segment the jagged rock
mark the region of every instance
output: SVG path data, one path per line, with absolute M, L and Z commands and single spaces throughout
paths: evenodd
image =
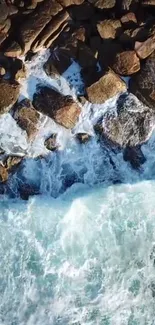
M 122 92 L 126 91 L 126 84 L 120 79 L 118 75 L 117 75 L 110 69 L 108 69 L 99 80 L 93 83 L 93 84 L 86 88 L 86 92 L 88 100 L 89 101 L 94 104 L 99 104 L 103 103 L 107 100 L 116 95 L 120 92 Z
M 116 37 L 116 36 L 120 35 L 120 33 L 122 30 L 121 26 L 122 26 L 120 21 L 118 20 L 114 20 L 110 19 L 108 20 L 100 21 L 97 25 L 97 29 L 101 37 L 101 38 L 106 39 L 115 39 Z
M 85 1 L 83 0 L 59 0 L 59 3 L 64 7 L 68 7 L 72 5 L 79 5 L 83 3 Z
M 11 172 L 15 170 L 16 170 L 17 167 L 21 162 L 23 158 L 18 156 L 8 156 L 5 161 L 5 168 L 9 171 L 7 172 Z
M 7 170 L 4 166 L 0 165 L 0 182 L 2 183 L 7 181 L 8 179 L 8 174 Z
M 63 23 L 67 20 L 69 16 L 67 11 L 65 10 L 63 10 L 51 20 L 49 24 L 45 27 L 39 36 L 39 39 L 34 43 L 32 47 L 32 51 L 35 52 L 42 48 L 48 41 L 49 37 L 51 41 L 51 39 L 53 34 L 53 40 L 55 40 L 59 35 L 62 30 L 61 27 Z
M 155 34 L 153 35 L 145 41 L 143 42 L 138 42 L 138 40 L 135 44 L 135 50 L 137 54 L 137 55 L 140 59 L 144 59 L 148 57 L 155 49 Z
M 71 58 L 67 55 L 66 54 L 65 50 L 58 48 L 53 52 L 47 61 L 44 65 L 44 69 L 47 75 L 53 77 L 51 78 L 56 78 L 63 74 L 68 68 L 72 63 L 72 62 Z
M 62 6 L 59 4 L 54 0 L 44 0 L 41 4 L 29 17 L 20 27 L 19 39 L 23 48 L 23 54 L 27 53 L 30 49 L 32 44 L 46 25 L 50 22 L 51 18 L 58 14 L 62 9 Z
M 82 21 L 86 20 L 91 19 L 91 18 L 94 14 L 94 8 L 90 3 L 84 2 L 84 3 L 78 6 L 72 6 L 69 11 L 69 12 L 71 16 L 74 20 L 78 20 Z
M 140 147 L 141 146 L 137 146 L 135 147 L 126 147 L 124 150 L 123 156 L 124 160 L 130 162 L 131 166 L 135 169 L 140 168 L 142 164 L 144 164 L 146 160 L 145 156 L 144 156 L 142 151 Z
M 22 51 L 21 47 L 20 46 L 16 41 L 12 41 L 12 43 L 10 45 L 6 50 L 4 54 L 7 56 L 12 57 L 17 57 L 21 55 Z
M 45 140 L 45 143 L 44 143 L 47 149 L 51 151 L 55 151 L 58 147 L 58 145 L 56 141 L 57 134 L 52 134 L 49 138 Z
M 34 94 L 33 103 L 34 107 L 39 111 L 47 115 L 53 119 L 59 124 L 69 129 L 74 127 L 80 113 L 80 109 L 78 105 L 73 99 L 71 96 L 65 96 L 53 89 L 48 87 L 41 87 L 38 92 L 38 93 Z
M 131 79 L 129 83 L 129 87 L 130 91 L 136 95 L 141 101 L 150 107 L 152 107 L 154 110 L 155 104 L 155 87 L 154 89 L 155 81 L 155 73 L 154 75 L 155 67 L 155 53 L 154 51 L 151 55 L 145 62 L 142 66 L 140 71 L 134 76 Z
M 59 39 L 59 37 L 64 30 L 65 32 L 65 27 L 67 30 L 68 25 L 68 21 L 64 21 L 60 26 L 58 30 L 50 36 L 48 40 L 46 41 L 44 45 L 46 48 L 50 48 L 57 39 Z M 59 42 L 58 43 L 59 45 Z
M 91 3 L 96 7 L 100 9 L 110 9 L 114 7 L 116 2 L 116 0 L 89 0 L 90 4 Z
M 76 136 L 77 140 L 82 144 L 83 144 L 89 141 L 91 137 L 89 134 L 85 133 L 77 133 Z
M 112 64 L 112 69 L 117 73 L 121 75 L 130 75 L 135 73 L 140 70 L 140 61 L 135 52 L 136 51 L 124 51 L 122 52 L 117 54 L 113 65 Z
M 36 111 L 32 105 L 31 101 L 27 99 L 24 99 L 15 106 L 14 110 L 14 114 L 13 116 L 16 121 L 21 128 L 26 131 L 29 138 L 33 138 L 36 134 L 38 130 L 39 117 L 40 117 L 39 113 Z
M 3 76 L 5 75 L 6 71 L 4 67 L 0 66 L 0 75 Z
M 6 80 L 2 79 L 0 81 L 0 115 L 4 113 L 7 113 L 15 103 L 17 101 L 19 94 L 20 89 L 20 85 L 18 83 L 12 82 L 12 83 Z
M 117 102 L 116 110 L 108 111 L 104 114 L 102 127 L 103 129 L 103 136 L 110 140 L 112 143 L 121 147 L 134 147 L 143 143 L 147 141 L 153 131 L 154 127 L 155 119 L 155 113 L 147 107 L 142 104 L 134 95 L 130 94 L 125 94 L 120 96 Z
M 127 28 L 131 29 L 129 28 L 134 28 L 137 24 L 137 19 L 134 12 L 130 12 L 122 16 L 120 20 L 123 26 L 123 27 Z

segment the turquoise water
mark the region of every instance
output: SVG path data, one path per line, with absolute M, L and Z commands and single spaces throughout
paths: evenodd
M 95 187 L 91 190 L 81 185 L 74 185 L 64 194 L 56 199 L 43 196 L 34 197 L 25 202 L 16 200 L 12 201 L 6 198 L 0 202 L 0 325 L 83 325 L 155 325 L 155 269 L 154 262 L 155 254 L 154 250 L 155 240 L 155 181 L 143 181 L 136 184 L 118 185 L 106 187 Z

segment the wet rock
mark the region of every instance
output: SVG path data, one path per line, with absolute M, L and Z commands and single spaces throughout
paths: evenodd
M 41 3 L 41 4 L 29 17 L 23 24 L 20 28 L 20 32 L 19 37 L 21 44 L 23 48 L 23 54 L 27 53 L 31 48 L 32 43 L 33 43 L 45 26 L 50 22 L 51 18 L 58 14 L 62 9 L 62 6 L 59 4 L 54 0 L 46 0 Z
M 18 156 L 8 156 L 6 159 L 5 164 L 5 168 L 10 172 L 11 172 L 15 171 L 18 166 L 21 162 L 23 158 Z
M 77 140 L 82 144 L 83 144 L 89 141 L 91 137 L 89 134 L 85 133 L 77 133 L 76 136 Z
M 37 186 L 23 183 L 22 185 L 21 183 L 21 187 L 20 185 L 18 189 L 21 199 L 24 200 L 28 200 L 30 196 L 32 196 L 40 194 L 39 192 L 39 188 L 38 190 Z
M 103 124 L 103 135 L 113 143 L 122 147 L 134 147 L 143 143 L 147 141 L 153 131 L 154 127 L 155 119 L 155 113 L 147 107 L 142 104 L 136 97 L 131 94 L 125 94 L 120 96 L 117 102 L 116 110 L 111 112 L 109 111 L 104 114 Z
M 59 3 L 64 7 L 68 7 L 72 5 L 79 5 L 83 3 L 85 1 L 83 0 L 59 0 Z
M 95 104 L 99 104 L 103 103 L 107 100 L 118 94 L 119 92 L 123 92 L 126 91 L 126 85 L 119 77 L 119 76 L 114 73 L 111 69 L 107 69 L 102 77 L 97 81 L 90 86 L 86 88 L 86 92 L 88 100 L 92 103 Z
M 20 102 L 14 107 L 14 114 L 13 116 L 16 121 L 21 128 L 26 131 L 27 134 L 29 139 L 32 139 L 36 134 L 38 130 L 39 117 L 40 117 L 39 113 L 35 110 L 30 100 L 26 99 L 25 99 Z
M 117 73 L 121 75 L 131 75 L 135 73 L 140 70 L 140 61 L 138 57 L 137 56 L 135 51 L 124 51 L 122 52 L 117 54 L 113 65 L 112 66 L 113 70 Z
M 45 140 L 45 143 L 44 143 L 47 149 L 51 151 L 55 151 L 58 147 L 57 140 L 56 142 L 57 134 L 52 134 L 49 138 Z
M 61 94 L 57 91 L 51 88 L 47 87 L 41 87 L 38 92 L 38 93 L 34 94 L 33 103 L 34 107 L 39 111 L 55 120 L 57 123 L 69 129 L 74 127 L 76 123 L 80 113 L 80 109 L 78 105 L 73 99 L 71 96 L 65 96 Z
M 52 54 L 44 65 L 44 69 L 47 75 L 52 77 L 53 78 L 57 78 L 65 72 L 72 63 L 71 57 L 69 57 L 64 49 L 58 48 L 60 49 L 58 49 L 52 53 Z
M 0 115 L 4 113 L 7 113 L 15 103 L 17 101 L 19 94 L 20 89 L 20 85 L 19 84 L 14 82 L 10 82 L 6 80 L 1 79 L 0 82 Z
M 20 56 L 22 54 L 22 50 L 20 46 L 16 41 L 12 41 L 12 42 L 8 48 L 6 49 L 4 54 L 9 57 L 13 57 L 14 58 Z
M 86 44 L 80 41 L 78 41 L 78 49 L 77 60 L 79 64 L 82 68 L 96 66 L 97 62 L 96 58 L 95 58 L 94 54 L 89 47 L 85 45 Z
M 129 90 L 133 93 L 144 103 L 150 107 L 154 109 L 155 105 L 155 73 L 154 75 L 155 68 L 155 53 L 154 51 L 151 55 L 145 62 L 142 66 L 140 71 L 134 76 L 131 79 L 129 83 Z
M 8 179 L 8 172 L 6 168 L 2 165 L 0 163 L 0 183 L 3 183 L 7 181 Z
M 110 9 L 114 7 L 116 2 L 116 0 L 89 0 L 90 4 L 91 3 L 96 7 L 100 9 Z
M 97 25 L 97 29 L 101 37 L 101 38 L 106 39 L 115 39 L 117 35 L 118 37 L 122 31 L 121 25 L 122 26 L 120 21 L 118 20 L 114 20 L 110 19 L 108 20 L 100 21 Z
M 135 169 L 137 169 L 141 167 L 141 165 L 145 163 L 146 159 L 140 147 L 141 146 L 137 146 L 135 147 L 126 147 L 124 150 L 123 156 L 124 160 L 130 162 L 131 166 Z
M 39 36 L 39 40 L 38 38 L 34 43 L 32 47 L 32 51 L 35 52 L 36 52 L 46 45 L 46 43 L 50 37 L 50 41 L 53 37 L 53 41 L 57 38 L 62 31 L 61 26 L 63 26 L 63 23 L 67 20 L 69 16 L 67 11 L 66 10 L 62 10 L 59 14 L 54 17 L 50 22 L 43 30 Z
M 145 41 L 143 42 L 138 42 L 138 40 L 135 44 L 135 50 L 137 54 L 137 55 L 140 59 L 144 59 L 148 57 L 155 49 L 155 35 L 153 35 Z

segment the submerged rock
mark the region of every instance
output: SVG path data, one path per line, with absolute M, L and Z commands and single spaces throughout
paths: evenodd
M 145 163 L 146 159 L 140 147 L 141 146 L 137 146 L 135 147 L 126 147 L 123 154 L 124 160 L 130 162 L 131 166 L 135 169 L 140 168 L 141 165 Z
M 75 102 L 71 96 L 65 96 L 53 89 L 48 87 L 40 87 L 38 93 L 35 93 L 33 99 L 33 104 L 36 109 L 46 115 L 47 115 L 53 119 L 59 124 L 69 129 L 74 127 L 76 123 L 80 113 L 80 108 L 76 102 Z
M 109 111 L 104 114 L 102 125 L 102 135 L 108 139 L 114 144 L 120 147 L 134 147 L 143 143 L 147 141 L 151 134 L 154 128 L 155 120 L 155 112 L 142 104 L 134 95 L 130 94 L 125 94 L 120 96 L 117 102 L 116 110 Z

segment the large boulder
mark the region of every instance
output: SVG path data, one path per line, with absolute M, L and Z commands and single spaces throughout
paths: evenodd
M 0 115 L 4 113 L 7 113 L 15 103 L 17 101 L 19 94 L 20 89 L 20 85 L 16 82 L 17 83 L 13 82 L 12 83 L 6 80 L 1 79 L 0 82 Z
M 135 44 L 135 50 L 137 54 L 137 55 L 140 59 L 144 59 L 148 57 L 155 49 L 155 34 L 153 35 L 143 42 L 138 42 L 138 40 Z
M 76 123 L 80 113 L 80 108 L 76 102 L 75 102 L 71 96 L 65 96 L 60 93 L 54 89 L 47 87 L 41 87 L 38 92 L 34 94 L 33 103 L 34 107 L 39 111 L 55 120 L 57 123 L 69 129 L 74 127 Z
M 117 73 L 121 75 L 131 75 L 135 73 L 140 70 L 140 61 L 138 57 L 137 56 L 135 51 L 124 51 L 120 53 L 117 53 L 114 63 L 112 66 L 113 70 Z
M 154 128 L 155 120 L 155 115 L 154 111 L 143 105 L 134 95 L 130 94 L 123 94 L 118 100 L 115 109 L 113 107 L 104 114 L 102 125 L 102 135 L 110 140 L 112 143 L 121 147 L 134 147 L 143 143 L 147 141 L 151 134 Z
M 155 72 L 154 74 L 155 68 L 155 53 L 154 51 L 151 55 L 143 64 L 140 71 L 134 76 L 131 79 L 129 83 L 129 90 L 134 94 L 144 103 L 150 107 L 155 108 Z
M 88 100 L 89 101 L 94 104 L 99 104 L 103 103 L 107 100 L 111 98 L 121 92 L 125 92 L 126 90 L 126 85 L 120 78 L 117 74 L 116 74 L 109 68 L 100 78 L 100 79 L 93 83 L 93 84 L 86 88 L 86 92 Z
M 14 118 L 22 129 L 26 131 L 29 138 L 33 138 L 36 134 L 38 130 L 39 117 L 40 117 L 39 113 L 36 111 L 32 105 L 31 101 L 27 99 L 25 99 L 15 105 L 14 112 Z

